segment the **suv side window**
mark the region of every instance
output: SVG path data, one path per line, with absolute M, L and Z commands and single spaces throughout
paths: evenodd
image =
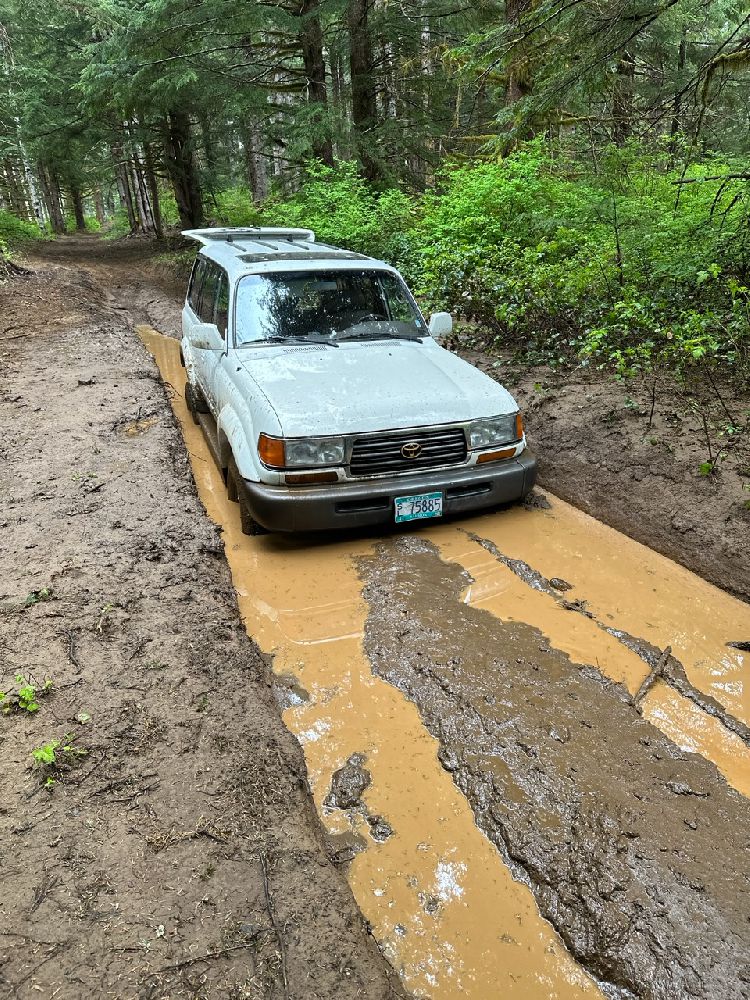
M 202 322 L 208 324 L 214 324 L 214 312 L 216 297 L 217 287 L 219 279 L 219 270 L 217 266 L 211 262 L 207 262 L 200 298 L 200 305 L 198 313 Z
M 216 300 L 215 323 L 221 335 L 226 336 L 228 322 L 229 300 L 229 289 L 228 276 L 222 268 L 220 274 Z
M 194 313 L 198 314 L 199 310 L 200 296 L 207 262 L 205 258 L 199 256 L 196 260 L 192 273 L 188 297 L 188 302 Z

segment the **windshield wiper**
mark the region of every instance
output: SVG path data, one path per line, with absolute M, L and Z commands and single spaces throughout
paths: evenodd
M 377 332 L 371 331 L 363 333 L 344 334 L 337 337 L 337 342 L 341 342 L 355 340 L 376 340 L 387 339 L 411 341 L 422 341 L 427 334 L 419 335 L 396 334 L 385 332 Z
M 288 344 L 338 347 L 339 345 L 327 339 L 315 339 L 308 337 L 296 337 L 274 336 L 248 342 L 240 346 L 253 346 L 263 344 L 281 345 Z

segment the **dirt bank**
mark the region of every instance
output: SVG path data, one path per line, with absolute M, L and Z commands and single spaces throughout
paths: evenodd
M 381 544 L 377 556 L 360 561 L 369 608 L 364 644 L 375 672 L 405 692 L 416 703 L 429 730 L 440 740 L 442 762 L 469 800 L 478 823 L 533 891 L 542 910 L 582 965 L 606 983 L 648 1000 L 672 1000 L 676 997 L 727 1000 L 750 996 L 750 927 L 746 918 L 750 907 L 750 803 L 727 786 L 712 766 L 697 756 L 682 752 L 639 715 L 624 689 L 604 679 L 595 668 L 573 663 L 537 630 L 518 622 L 504 622 L 462 600 L 470 579 L 459 566 L 441 561 L 433 545 L 414 536 Z
M 540 461 L 540 482 L 558 496 L 617 529 L 669 557 L 740 598 L 750 602 L 750 391 L 740 395 L 735 388 L 702 384 L 702 402 L 686 394 L 666 372 L 654 380 L 633 379 L 618 383 L 610 374 L 587 370 L 557 372 L 545 367 L 531 368 L 513 363 L 507 355 L 501 358 L 467 348 L 458 353 L 512 389 L 523 409 L 532 446 Z M 715 472 L 704 474 L 709 458 L 715 458 Z
M 404 995 L 367 932 L 342 873 L 332 865 L 309 791 L 301 749 L 282 724 L 266 665 L 241 625 L 219 535 L 203 514 L 188 467 L 186 454 L 154 365 L 132 330 L 132 314 L 159 310 L 164 298 L 144 288 L 120 255 L 117 281 L 105 291 L 101 272 L 49 264 L 2 287 L 0 523 L 5 543 L 0 550 L 0 691 L 10 692 L 0 724 L 0 836 L 2 840 L 0 918 L 0 994 L 13 997 L 230 998 L 392 997 Z M 38 711 L 19 707 L 17 674 L 37 687 Z M 59 245 L 58 260 L 88 250 L 87 241 Z

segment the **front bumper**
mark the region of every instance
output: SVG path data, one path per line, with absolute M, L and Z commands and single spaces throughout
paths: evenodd
M 276 486 L 245 480 L 245 499 L 255 520 L 271 532 L 300 532 L 350 528 L 395 523 L 394 502 L 396 497 L 439 491 L 444 492 L 444 511 L 446 515 L 470 512 L 519 500 L 528 494 L 536 482 L 537 461 L 527 450 L 516 458 L 492 464 L 382 479 L 309 487 Z

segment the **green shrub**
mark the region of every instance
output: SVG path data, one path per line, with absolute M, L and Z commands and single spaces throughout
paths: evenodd
M 18 218 L 14 215 L 5 211 L 0 211 L 0 252 L 5 256 L 24 245 L 44 238 L 44 234 L 36 224 Z

